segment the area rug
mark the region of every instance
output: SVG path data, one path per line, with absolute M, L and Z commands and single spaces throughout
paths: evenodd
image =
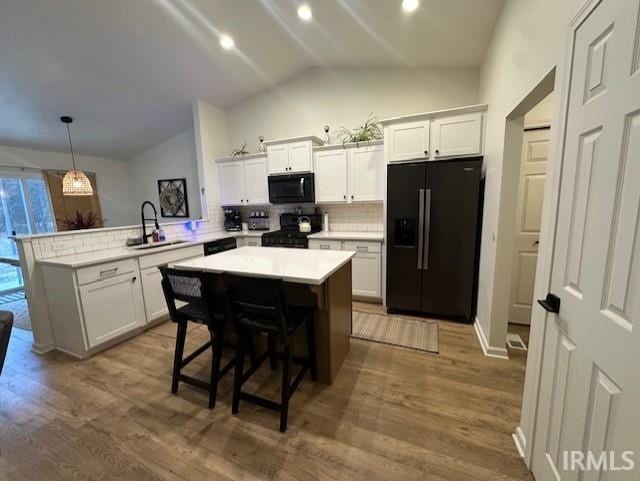
M 401 347 L 433 353 L 439 353 L 438 332 L 438 321 L 427 319 L 417 319 L 394 315 L 385 315 L 357 310 L 353 310 L 353 322 L 352 337 L 359 339 L 392 345 Z
M 5 303 L 0 306 L 0 310 L 9 311 L 13 313 L 14 317 L 14 323 L 12 327 L 27 330 L 32 330 L 30 317 L 27 305 L 27 301 L 23 297 L 23 299 L 11 302 Z

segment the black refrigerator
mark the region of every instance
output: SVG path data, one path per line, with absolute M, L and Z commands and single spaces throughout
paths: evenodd
M 389 165 L 387 175 L 387 266 L 386 301 L 389 312 L 406 311 L 470 321 L 474 313 L 479 245 L 479 230 L 481 211 L 481 175 L 482 157 Z

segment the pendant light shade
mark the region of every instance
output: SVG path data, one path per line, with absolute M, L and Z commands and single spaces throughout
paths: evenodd
M 74 196 L 88 196 L 93 195 L 93 189 L 90 180 L 82 171 L 77 169 L 75 163 L 75 159 L 70 134 L 69 124 L 74 120 L 70 117 L 64 116 L 59 119 L 66 124 L 67 128 L 70 149 L 73 165 L 73 169 L 66 173 L 63 179 L 62 191 L 63 195 Z

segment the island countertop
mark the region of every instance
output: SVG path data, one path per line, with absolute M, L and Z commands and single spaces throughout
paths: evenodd
M 227 273 L 251 276 L 283 279 L 288 282 L 315 285 L 323 284 L 326 280 L 354 257 L 355 252 L 349 251 L 327 251 L 273 247 L 241 247 L 214 255 L 177 263 L 176 268 L 196 270 L 215 273 Z

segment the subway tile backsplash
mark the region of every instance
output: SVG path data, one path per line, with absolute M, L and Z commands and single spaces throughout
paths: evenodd
M 316 205 L 312 204 L 290 205 L 281 205 L 254 207 L 244 207 L 240 208 L 243 221 L 247 221 L 252 212 L 259 211 L 263 211 L 269 215 L 270 225 L 271 229 L 279 229 L 279 214 L 287 212 L 294 212 L 296 208 L 300 207 L 304 213 L 312 213 L 317 212 L 322 214 L 329 213 L 329 225 L 331 231 L 350 232 L 383 232 L 383 203 L 364 203 L 362 204 L 346 204 Z
M 265 211 L 269 216 L 271 229 L 279 229 L 279 214 L 287 212 L 294 212 L 297 207 L 301 207 L 304 213 L 329 213 L 330 230 L 352 232 L 356 231 L 367 232 L 383 232 L 383 203 L 370 203 L 366 204 L 326 205 L 303 204 L 299 205 L 281 205 L 254 207 L 244 207 L 240 208 L 243 221 L 247 221 L 252 211 Z M 33 237 L 31 241 L 35 258 L 47 258 L 120 248 L 125 246 L 127 237 L 140 237 L 141 233 L 140 227 L 128 227 L 117 229 L 79 231 L 71 234 Z M 189 239 L 196 235 L 201 236 L 223 231 L 223 209 L 218 206 L 209 206 L 210 221 L 198 221 L 196 234 L 187 229 L 186 223 L 167 225 L 162 226 L 168 239 Z

